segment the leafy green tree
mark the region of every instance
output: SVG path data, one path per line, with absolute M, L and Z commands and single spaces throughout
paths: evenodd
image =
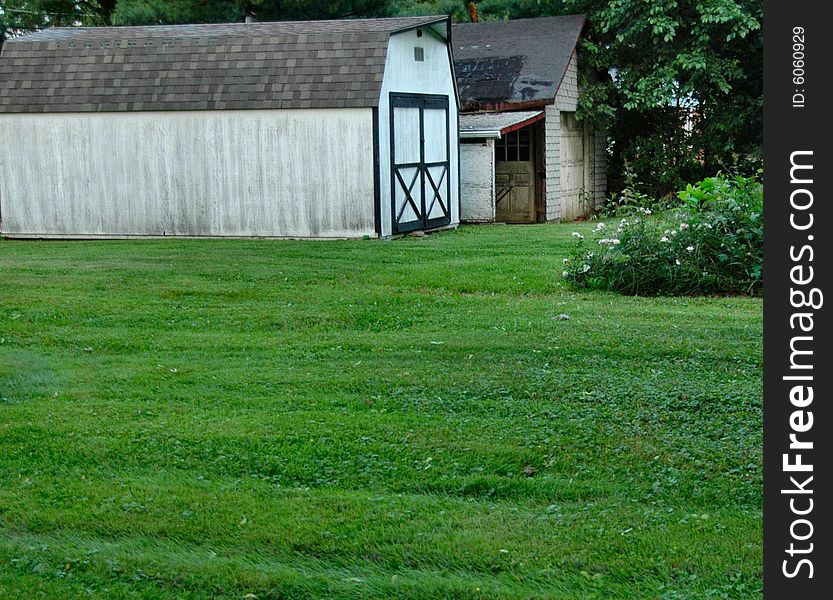
M 258 20 L 308 20 L 388 16 L 391 12 L 391 0 L 246 0 L 239 3 L 244 6 L 246 11 L 257 16 Z
M 762 9 L 760 0 L 564 0 L 571 12 L 588 12 L 591 24 L 581 50 L 587 68 L 584 72 L 580 114 L 610 129 L 612 137 L 611 188 L 620 190 L 627 172 L 642 183 L 643 191 L 659 197 L 672 192 L 683 184 L 727 168 L 751 174 L 760 164 L 762 136 Z
M 469 21 L 469 14 L 467 8 L 467 2 L 464 0 L 395 0 L 391 6 L 391 12 L 397 16 L 405 16 L 436 15 L 446 14 L 451 15 L 453 20 L 459 22 L 465 22 Z
M 109 24 L 117 0 L 3 0 L 0 10 L 0 47 L 5 39 L 52 26 L 66 26 L 81 25 L 92 26 Z
M 474 2 L 480 21 L 528 18 L 565 14 L 564 3 L 560 0 L 476 0 Z M 392 9 L 398 15 L 450 14 L 455 22 L 470 22 L 470 15 L 468 6 L 472 0 L 393 0 Z
M 113 25 L 150 25 L 161 24 L 239 22 L 243 20 L 244 14 L 244 8 L 235 0 L 220 0 L 204 1 L 182 0 L 119 0 L 113 15 Z
M 308 20 L 353 17 L 382 16 L 390 12 L 388 0 L 322 0 L 318 1 L 298 0 L 119 0 L 112 20 L 117 24 L 142 24 L 240 22 L 249 14 L 260 21 L 287 20 Z

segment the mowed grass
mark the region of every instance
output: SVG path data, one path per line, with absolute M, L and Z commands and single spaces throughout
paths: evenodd
M 566 226 L 484 226 L 396 241 L 179 240 L 68 242 L 0 241 L 0 597 L 101 598 L 538 598 L 752 598 L 761 596 L 762 301 L 749 298 L 638 298 L 570 291 L 559 280 L 572 232 L 591 225 Z

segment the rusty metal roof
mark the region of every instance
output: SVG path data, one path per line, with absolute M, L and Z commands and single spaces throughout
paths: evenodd
M 420 26 L 434 27 L 446 38 L 448 18 L 444 16 L 237 24 L 213 24 L 141 27 L 51 28 L 5 42 L 0 57 L 0 112 L 63 112 L 371 107 L 378 103 L 390 34 Z
M 461 102 L 463 110 L 537 108 L 553 102 L 586 21 L 586 15 L 568 15 L 556 17 L 458 24 L 453 25 L 453 45 L 454 61 Z

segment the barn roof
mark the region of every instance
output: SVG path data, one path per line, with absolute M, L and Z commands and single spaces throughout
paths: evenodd
M 75 112 L 225 109 L 339 108 L 374 106 L 378 103 L 390 34 L 427 25 L 447 40 L 449 20 L 446 16 L 320 21 L 130 27 L 51 28 L 5 42 L 0 57 L 0 112 Z
M 586 15 L 568 15 L 556 17 L 458 24 L 453 25 L 453 48 L 455 68 L 462 107 L 468 110 L 537 108 L 553 102 L 586 21 Z

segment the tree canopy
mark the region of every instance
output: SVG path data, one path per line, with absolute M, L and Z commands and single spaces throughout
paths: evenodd
M 760 165 L 762 138 L 762 2 L 751 0 L 566 0 L 569 11 L 589 13 L 590 27 L 581 48 L 585 67 L 580 112 L 611 130 L 613 189 L 623 186 L 628 171 L 642 184 L 643 190 L 656 196 L 670 193 L 686 182 L 700 179 L 721 169 L 751 173 Z

